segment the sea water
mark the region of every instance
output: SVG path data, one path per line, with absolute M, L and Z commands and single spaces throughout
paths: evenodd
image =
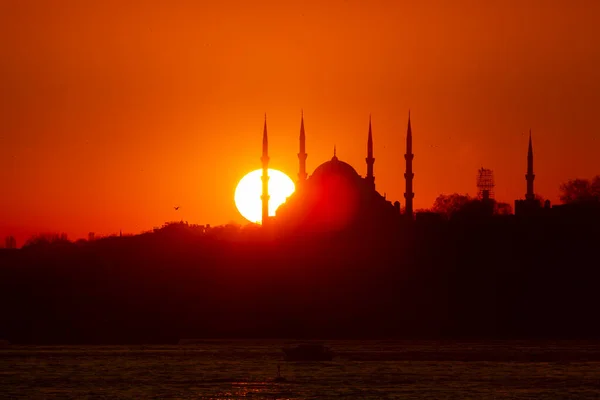
M 5 399 L 340 399 L 466 399 L 600 399 L 600 343 L 562 342 L 480 342 L 476 343 L 389 341 L 323 341 L 337 354 L 332 362 L 283 362 L 281 347 L 298 342 L 267 340 L 207 340 L 185 345 L 156 346 L 10 346 L 0 349 L 0 398 Z M 275 381 L 279 364 L 284 383 Z

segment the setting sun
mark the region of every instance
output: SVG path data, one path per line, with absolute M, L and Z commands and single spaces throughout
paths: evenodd
M 249 173 L 242 178 L 238 184 L 234 196 L 236 207 L 242 216 L 251 222 L 260 224 L 262 215 L 262 203 L 261 199 L 262 187 L 261 175 L 262 177 L 262 168 Z M 292 180 L 284 173 L 278 170 L 272 169 L 268 169 L 269 178 L 269 185 L 268 189 L 270 197 L 269 204 L 269 216 L 274 216 L 277 209 L 295 190 L 295 186 Z

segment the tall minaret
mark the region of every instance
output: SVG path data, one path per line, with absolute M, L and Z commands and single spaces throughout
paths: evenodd
M 412 135 L 410 117 L 410 110 L 409 112 L 407 133 L 406 146 L 406 154 L 404 155 L 406 162 L 406 170 L 404 175 L 406 183 L 406 190 L 404 194 L 405 200 L 405 213 L 408 217 L 412 219 L 413 215 L 413 200 L 414 196 L 412 184 L 413 182 L 414 174 L 412 171 L 412 161 L 414 157 L 412 150 Z
M 261 177 L 262 183 L 262 193 L 261 197 L 262 203 L 262 222 L 263 226 L 267 223 L 268 219 L 269 203 L 269 198 L 268 183 L 269 179 L 268 172 L 268 165 L 269 161 L 268 150 L 268 141 L 267 132 L 266 113 L 265 116 L 263 138 L 262 155 L 261 159 L 263 172 Z
M 373 156 L 373 143 L 371 121 L 371 116 L 369 116 L 369 129 L 368 133 L 367 154 L 366 162 L 367 166 L 367 173 L 366 180 L 370 188 L 374 191 L 375 189 L 375 179 L 373 170 L 375 159 Z
M 298 186 L 302 185 L 307 179 L 306 166 L 306 162 L 307 156 L 305 146 L 305 134 L 303 118 L 303 110 L 301 113 L 301 123 L 299 141 L 299 151 L 298 155 L 299 163 Z
M 527 159 L 527 172 L 526 176 L 527 186 L 527 192 L 525 196 L 526 200 L 535 200 L 534 187 L 534 182 L 535 176 L 533 172 L 533 152 L 532 143 L 531 130 L 530 128 L 529 137 L 529 143 Z

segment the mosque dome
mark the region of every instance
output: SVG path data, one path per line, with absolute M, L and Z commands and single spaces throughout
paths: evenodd
M 311 177 L 311 179 L 318 179 L 323 177 L 332 176 L 338 176 L 347 178 L 351 180 L 360 178 L 360 177 L 356 170 L 349 164 L 345 162 L 341 161 L 335 156 L 329 161 L 323 163 L 316 168 Z
M 351 165 L 338 159 L 334 153 L 333 158 L 319 165 L 312 174 L 277 211 L 277 215 L 285 229 L 304 229 L 322 231 L 340 231 L 355 226 L 383 226 L 382 221 L 393 221 L 398 213 L 394 206 L 372 188 L 357 172 Z

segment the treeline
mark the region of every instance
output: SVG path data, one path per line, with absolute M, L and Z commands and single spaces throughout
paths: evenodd
M 600 241 L 600 215 L 597 208 L 582 208 L 552 217 L 485 216 L 407 221 L 393 231 L 352 231 L 315 235 L 278 236 L 277 231 L 235 227 L 210 228 L 174 222 L 147 234 L 74 242 L 57 238 L 33 242 L 19 250 L 0 250 L 0 337 L 15 343 L 175 343 L 181 338 L 250 337 L 333 338 L 600 338 L 600 323 L 594 315 L 600 299 L 597 245 Z

